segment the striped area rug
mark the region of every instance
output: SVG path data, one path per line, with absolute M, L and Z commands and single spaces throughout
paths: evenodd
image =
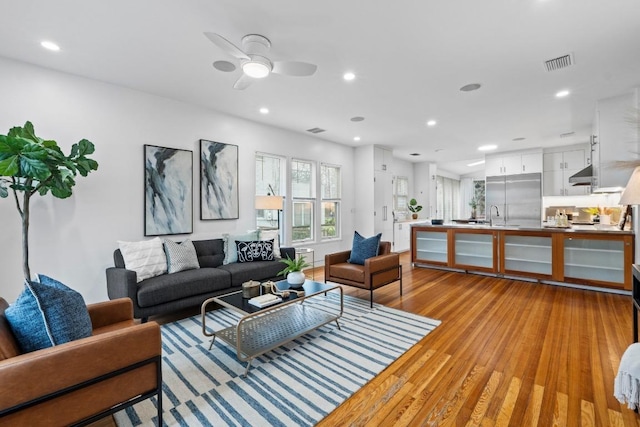
M 248 377 L 243 378 L 244 364 L 237 361 L 234 349 L 217 339 L 209 351 L 209 341 L 202 333 L 199 315 L 162 326 L 163 358 L 163 395 L 164 423 L 169 426 L 311 426 L 317 423 L 437 326 L 439 321 L 375 304 L 372 310 L 367 301 L 345 295 L 344 300 L 344 314 L 340 321 L 341 330 L 333 322 L 292 342 L 254 360 Z M 155 397 L 114 415 L 119 427 L 155 425 L 157 412 Z M 228 309 L 219 309 L 208 313 L 207 326 L 215 330 L 237 323 L 240 315 Z M 334 305 L 339 302 L 339 293 L 330 293 L 325 297 L 310 298 L 305 304 Z

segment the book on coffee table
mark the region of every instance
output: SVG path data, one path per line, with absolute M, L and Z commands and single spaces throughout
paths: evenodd
M 272 294 L 267 294 L 251 298 L 248 302 L 252 305 L 261 308 L 265 307 L 282 302 L 282 298 L 276 295 Z

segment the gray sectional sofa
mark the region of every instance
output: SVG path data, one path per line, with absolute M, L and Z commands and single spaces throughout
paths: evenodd
M 193 241 L 201 268 L 156 276 L 137 282 L 136 272 L 126 269 L 120 249 L 114 251 L 114 267 L 106 268 L 108 295 L 111 300 L 128 296 L 133 302 L 134 317 L 146 321 L 149 316 L 168 313 L 187 307 L 199 306 L 208 298 L 241 289 L 242 283 L 251 280 L 263 281 L 270 280 L 282 280 L 283 276 L 276 276 L 285 266 L 277 257 L 275 261 L 235 262 L 224 265 L 224 240 L 220 239 L 198 240 Z M 281 257 L 295 258 L 295 249 L 280 247 Z

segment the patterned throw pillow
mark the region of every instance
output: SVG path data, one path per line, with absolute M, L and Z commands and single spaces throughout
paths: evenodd
M 369 238 L 365 238 L 355 231 L 353 241 L 350 259 L 348 261 L 349 263 L 363 265 L 366 259 L 378 255 L 379 245 L 381 237 L 381 233 Z
M 170 240 L 164 240 L 164 247 L 167 260 L 168 273 L 173 273 L 181 271 L 200 268 L 196 251 L 192 241 L 188 239 L 179 244 Z
M 38 275 L 36 281 L 25 281 L 25 288 L 16 301 L 5 310 L 5 316 L 23 352 L 29 352 L 50 347 L 92 335 L 92 324 L 83 298 L 80 294 L 61 283 L 44 275 Z
M 274 243 L 273 244 L 273 250 L 275 258 L 280 258 L 281 256 L 279 241 L 279 230 L 259 230 L 259 236 L 258 240 L 268 240 L 273 239 Z
M 267 261 L 272 261 L 275 259 L 273 251 L 273 240 L 259 241 L 236 241 L 238 262 Z
M 223 234 L 224 248 L 225 257 L 223 263 L 225 265 L 232 263 L 238 262 L 237 256 L 236 243 L 238 241 L 253 241 L 258 240 L 258 230 L 254 230 L 240 235 L 235 235 Z
M 136 271 L 137 275 L 137 283 L 145 279 L 163 274 L 167 272 L 167 264 L 166 257 L 161 239 L 157 237 L 150 240 L 134 242 L 117 241 L 124 260 L 126 269 Z

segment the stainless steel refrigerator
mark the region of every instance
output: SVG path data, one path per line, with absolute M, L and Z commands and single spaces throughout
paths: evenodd
M 486 220 L 492 215 L 494 225 L 500 225 L 530 227 L 541 227 L 542 216 L 542 200 L 541 173 L 536 173 L 499 176 L 491 176 L 486 178 Z M 497 206 L 500 215 L 496 217 L 496 207 L 490 213 L 491 206 Z

